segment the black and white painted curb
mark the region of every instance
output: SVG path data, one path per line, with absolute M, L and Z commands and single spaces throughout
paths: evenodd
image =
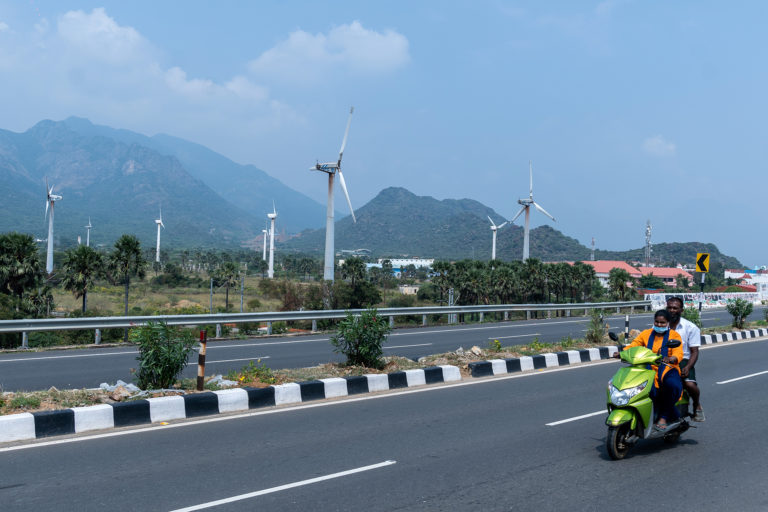
M 461 380 L 461 375 L 458 367 L 446 365 L 384 374 L 372 374 L 351 377 L 323 379 L 312 381 L 271 386 L 264 388 L 241 388 L 176 396 L 169 396 L 117 403 L 31 413 L 24 413 L 0 416 L 0 443 L 24 440 L 160 422 L 298 403 L 382 391 Z
M 618 351 L 617 345 L 596 348 L 586 349 L 519 357 L 521 358 L 498 359 L 469 363 L 469 369 L 472 377 L 483 377 L 555 367 L 587 362 L 610 358 L 611 354 Z M 701 336 L 701 345 L 764 337 L 768 336 L 768 329 L 758 329 L 706 335 Z

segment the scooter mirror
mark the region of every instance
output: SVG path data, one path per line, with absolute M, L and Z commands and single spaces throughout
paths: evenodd
M 669 341 L 667 346 L 670 348 L 676 348 L 681 346 L 681 341 L 677 340 L 673 340 Z
M 615 342 L 617 342 L 619 339 L 615 332 L 609 332 L 608 335 L 611 340 Z

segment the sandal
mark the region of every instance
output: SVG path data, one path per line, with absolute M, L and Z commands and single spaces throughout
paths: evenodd
M 655 424 L 653 428 L 657 431 L 662 432 L 666 431 L 668 427 L 668 424 L 660 425 L 658 423 L 656 424 Z
M 704 422 L 705 420 L 705 416 L 703 410 L 704 409 L 699 409 L 697 410 L 696 410 L 694 415 L 693 417 L 693 421 L 700 422 Z

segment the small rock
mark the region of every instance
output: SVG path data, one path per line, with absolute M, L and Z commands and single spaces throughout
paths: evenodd
M 121 401 L 125 398 L 129 397 L 132 393 L 122 386 L 116 386 L 116 388 L 108 395 L 112 400 L 117 401 Z
M 221 374 L 217 375 L 208 380 L 209 385 L 211 383 L 216 385 L 219 387 L 232 387 L 237 386 L 237 382 L 225 379 L 223 377 Z
M 48 391 L 50 393 L 57 393 L 59 391 L 55 386 L 51 386 Z
M 459 347 L 455 352 L 455 354 L 460 355 L 464 355 L 465 351 L 464 351 L 463 347 Z
M 483 352 L 482 351 L 478 346 L 473 346 L 470 350 L 470 352 L 477 356 L 481 356 Z

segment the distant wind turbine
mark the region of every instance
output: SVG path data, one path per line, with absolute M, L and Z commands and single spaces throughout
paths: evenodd
M 497 230 L 505 226 L 509 221 L 506 221 L 499 226 L 495 225 L 494 221 L 488 216 L 489 221 L 491 222 L 492 238 L 492 251 L 491 260 L 496 260 L 496 244 Z
M 48 229 L 47 247 L 46 270 L 49 275 L 53 272 L 53 236 L 54 214 L 54 210 L 55 202 L 62 199 L 62 196 L 53 194 L 53 185 L 49 189 L 47 178 L 46 179 L 46 192 L 47 196 L 46 201 L 46 217 L 48 217 L 49 224 Z
M 157 225 L 157 233 L 156 252 L 156 256 L 155 261 L 159 263 L 160 261 L 160 248 L 161 228 L 165 229 L 162 219 L 162 210 L 160 206 L 159 219 L 156 219 L 155 222 Z
M 85 226 L 83 226 L 87 229 L 86 246 L 89 246 L 90 235 L 90 231 L 92 227 L 90 218 L 89 216 L 88 224 Z
M 530 216 L 530 206 L 534 206 L 538 210 L 555 221 L 555 218 L 546 211 L 538 204 L 533 200 L 532 185 L 532 165 L 529 160 L 530 188 L 529 198 L 523 199 L 519 199 L 518 202 L 522 207 L 510 222 L 514 222 L 524 211 L 525 213 L 524 237 L 523 256 L 523 261 L 527 260 L 529 256 L 529 238 Z
M 266 215 L 270 220 L 270 231 L 269 235 L 270 241 L 269 259 L 268 268 L 268 278 L 272 279 L 274 275 L 274 242 L 275 220 L 277 216 L 275 206 L 273 200 L 273 212 Z
M 348 120 L 338 159 L 336 162 L 324 163 L 318 163 L 309 170 L 322 171 L 328 173 L 328 190 L 326 224 L 325 253 L 324 260 L 324 271 L 323 278 L 327 281 L 334 281 L 334 264 L 335 260 L 334 245 L 334 177 L 338 173 L 340 184 L 345 195 L 354 223 L 356 220 L 341 168 L 342 157 L 346 144 L 354 108 L 353 106 L 350 111 Z

